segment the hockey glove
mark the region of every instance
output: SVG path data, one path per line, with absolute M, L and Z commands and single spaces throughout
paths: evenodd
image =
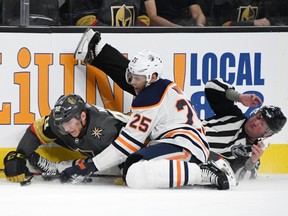
M 11 151 L 5 156 L 4 160 L 4 164 L 5 168 L 4 167 L 4 172 L 6 176 L 6 179 L 12 182 L 23 182 L 30 178 L 31 178 L 32 174 L 31 174 L 26 166 L 26 161 L 25 157 L 22 153 L 15 151 Z
M 90 175 L 97 171 L 97 170 L 93 162 L 87 162 L 89 163 L 84 163 L 73 166 L 65 169 L 60 175 L 60 182 L 63 183 L 71 183 L 73 184 L 81 182 L 86 182 L 89 178 Z

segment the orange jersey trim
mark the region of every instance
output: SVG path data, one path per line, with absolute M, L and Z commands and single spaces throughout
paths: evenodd
M 202 148 L 204 151 L 208 159 L 210 152 L 206 147 L 200 138 L 194 134 L 188 131 L 180 130 L 176 130 L 178 131 L 172 131 L 166 134 L 165 137 L 172 137 L 173 135 L 181 133 L 181 134 L 185 134 L 192 137 L 194 139 L 198 141 L 198 143 L 200 143 Z
M 118 137 L 117 140 L 118 141 L 129 149 L 134 152 L 136 152 L 138 149 L 133 146 L 126 141 L 122 138 L 120 137 Z
M 165 158 L 168 160 L 172 160 L 187 159 L 189 157 L 190 153 L 186 150 L 184 148 L 184 154 L 182 153 L 181 155 L 169 157 L 170 158 Z
M 177 175 L 177 184 L 176 182 L 177 187 L 181 186 L 181 166 L 180 161 L 176 161 L 176 165 Z

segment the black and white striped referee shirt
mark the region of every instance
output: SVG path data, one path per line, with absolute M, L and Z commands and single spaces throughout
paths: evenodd
M 234 90 L 234 87 L 226 83 L 221 79 L 216 79 L 206 83 L 205 90 L 206 97 L 215 115 L 209 118 L 202 121 L 203 125 L 206 130 L 206 135 L 210 146 L 210 150 L 219 154 L 223 156 L 228 159 L 234 159 L 240 155 L 246 157 L 250 157 L 251 149 L 252 144 L 247 140 L 247 136 L 244 130 L 244 124 L 248 118 L 242 113 L 241 109 L 236 106 L 234 102 L 238 96 L 240 94 Z

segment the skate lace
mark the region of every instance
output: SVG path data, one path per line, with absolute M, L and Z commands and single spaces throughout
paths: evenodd
M 57 168 L 56 166 L 57 164 L 46 159 L 40 156 L 38 161 L 37 164 L 39 168 L 40 168 L 43 173 L 44 171 L 46 175 L 56 175 L 57 173 Z
M 213 185 L 217 185 L 218 187 L 218 177 L 215 173 L 210 170 L 206 168 L 204 169 L 202 169 L 202 181 L 205 183 L 209 183 Z

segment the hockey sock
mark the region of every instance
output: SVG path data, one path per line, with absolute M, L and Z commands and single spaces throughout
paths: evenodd
M 154 160 L 146 161 L 143 160 L 138 162 L 131 165 L 127 171 L 126 180 L 127 185 L 132 188 L 165 188 L 180 187 L 180 186 L 193 184 L 199 182 L 201 178 L 201 172 L 199 166 L 195 164 L 177 160 Z

